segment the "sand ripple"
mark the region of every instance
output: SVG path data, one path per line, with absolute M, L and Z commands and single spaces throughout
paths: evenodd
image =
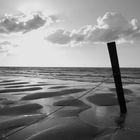
M 66 123 L 65 121 L 59 123 L 59 124 L 55 126 L 45 130 L 43 130 L 34 135 L 33 135 L 30 137 L 25 140 L 93 140 L 93 139 L 96 135 L 100 133 L 98 129 L 97 128 L 97 127 L 92 126 L 83 122 L 76 118 L 68 118 Z
M 28 84 L 30 82 L 18 82 L 12 83 L 14 82 L 10 83 L 4 83 L 0 84 L 1 85 L 6 85 L 4 86 L 11 85 L 19 85 L 22 84 L 20 85 L 24 84 Z
M 27 95 L 21 98 L 23 99 L 20 100 L 31 100 L 43 98 L 47 98 L 52 97 L 64 95 L 72 94 L 81 92 L 86 91 L 85 87 L 83 90 L 83 88 L 77 89 L 78 88 L 74 89 L 69 89 L 53 92 L 43 92 L 35 93 L 28 95 Z
M 31 124 L 37 121 L 38 120 L 40 120 L 44 118 L 46 116 L 42 114 L 36 114 L 34 115 L 28 115 L 16 117 L 12 119 L 1 122 L 0 123 L 0 135 L 1 133 L 0 137 L 1 136 L 5 134 L 9 131 L 18 127 L 24 126 L 30 124 Z
M 89 106 L 80 100 L 76 99 L 66 99 L 58 101 L 53 104 L 54 106 L 58 106 L 71 107 L 75 107 L 73 108 L 59 111 L 57 114 L 58 115 L 62 117 L 63 115 L 63 117 L 74 116 L 78 116 L 80 112 L 84 111 L 85 110 L 90 108 L 90 106 Z
M 39 109 L 41 109 L 43 107 L 39 104 L 35 103 L 31 103 L 29 104 L 17 105 L 9 106 L 5 106 L 0 108 L 0 115 L 18 115 L 32 113 L 38 110 Z
M 13 89 L 12 87 L 12 89 L 8 89 L 0 90 L 0 93 L 4 93 L 15 92 L 21 92 L 28 91 L 41 90 L 43 88 L 39 87 L 33 87 L 31 88 L 24 88 L 16 89 L 18 88 Z

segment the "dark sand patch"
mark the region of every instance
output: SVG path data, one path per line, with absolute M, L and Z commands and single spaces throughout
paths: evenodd
M 54 103 L 53 105 L 56 106 L 69 106 L 74 107 L 76 108 L 62 110 L 57 113 L 57 115 L 63 117 L 78 116 L 80 112 L 81 112 L 91 107 L 89 106 L 80 100 L 76 99 L 64 99 L 66 100 L 61 100 Z
M 4 93 L 15 92 L 21 92 L 28 91 L 41 90 L 43 88 L 39 87 L 34 87 L 32 88 L 27 88 L 15 89 L 17 88 L 13 89 L 8 89 L 0 90 L 0 93 Z
M 32 100 L 36 99 L 45 98 L 54 97 L 64 95 L 72 94 L 82 92 L 87 90 L 85 88 L 83 89 L 80 88 L 80 89 L 75 88 L 77 89 L 70 89 L 64 90 L 53 92 L 41 92 L 28 95 L 25 96 L 20 99 L 23 100 Z
M 44 84 L 48 82 L 46 82 L 39 82 L 37 83 Z
M 17 117 L 13 119 L 8 120 L 1 122 L 0 123 L 0 136 L 1 136 L 7 133 L 11 130 L 22 126 L 27 126 L 25 125 L 31 124 L 37 121 L 38 120 L 40 120 L 44 118 L 46 116 L 42 114 L 36 114 L 34 115 L 29 115 Z
M 17 86 L 8 86 L 4 88 L 17 88 L 28 87 L 25 85 L 19 85 Z
M 4 99 L 8 99 L 5 97 L 1 97 L 0 100 L 1 101 L 6 100 Z
M 18 101 L 9 100 L 6 98 L 0 98 L 0 105 L 9 105 L 14 104 Z
M 27 87 L 32 87 L 45 86 L 49 84 L 32 84 L 30 85 L 22 85 L 12 86 L 8 86 L 4 88 L 14 88 Z
M 75 99 L 64 99 L 66 100 L 61 100 L 54 103 L 53 105 L 56 106 L 73 106 L 78 107 L 85 106 L 89 106 L 87 105 L 83 102 L 81 100 Z
M 28 87 L 31 86 L 35 86 L 33 87 L 40 86 L 45 86 L 50 84 L 32 84 L 31 85 L 27 85 Z
M 135 85 L 133 84 L 137 85 L 135 84 L 140 84 L 140 83 L 136 82 L 132 82 L 128 81 L 129 82 L 124 81 L 123 84 L 124 85 Z
M 60 121 L 59 124 L 55 125 L 52 127 L 48 129 L 43 130 L 39 132 L 36 134 L 35 134 L 25 140 L 47 140 L 45 139 L 50 140 L 93 140 L 93 138 L 99 134 L 100 134 L 100 132 L 97 127 L 93 126 L 90 125 L 83 122 L 76 118 L 68 118 L 68 119 Z
M 24 84 L 28 84 L 30 82 L 16 82 L 14 83 L 6 83 L 0 84 L 1 85 L 6 85 L 4 86 L 11 85 L 17 85 Z
M 31 104 L 17 105 L 9 106 L 5 106 L 0 108 L 0 115 L 17 115 L 26 114 L 33 113 L 42 108 L 43 107 L 39 104 L 35 103 L 31 103 Z
M 134 93 L 129 89 L 123 88 L 124 92 L 124 94 L 128 95 Z M 115 92 L 116 92 L 116 88 L 109 88 L 110 91 Z
M 52 85 L 56 85 L 54 83 L 44 82 L 38 82 L 36 83 L 41 84 Z
M 14 82 L 18 80 L 2 80 L 4 81 L 0 81 L 0 83 L 5 83 Z
M 87 99 L 88 101 L 96 105 L 101 106 L 109 106 L 118 105 L 118 101 L 114 94 L 109 93 L 107 94 L 96 94 L 92 96 L 88 96 Z M 130 101 L 126 99 L 126 102 L 128 102 Z
M 48 88 L 51 89 L 56 89 L 65 88 L 69 86 L 55 86 L 53 87 Z

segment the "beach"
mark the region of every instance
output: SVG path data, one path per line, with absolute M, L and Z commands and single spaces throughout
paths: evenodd
M 79 140 L 133 140 L 138 140 L 140 137 L 140 105 L 140 69 L 136 68 L 125 68 L 121 69 L 122 80 L 125 98 L 128 112 L 125 114 L 121 114 L 118 102 L 114 81 L 112 76 L 112 72 L 110 68 L 56 68 L 52 67 L 48 68 L 30 67 L 0 67 L 0 72 L 0 139 L 13 140 Z

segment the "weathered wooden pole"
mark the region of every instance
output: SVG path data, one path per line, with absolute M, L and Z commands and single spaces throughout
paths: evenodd
M 115 42 L 111 42 L 107 43 L 109 53 L 112 67 L 113 75 L 115 83 L 116 89 L 118 100 L 120 107 L 121 114 L 122 113 L 126 113 L 127 111 L 126 104 L 125 100 L 124 93 L 122 85 L 121 76 L 119 64 L 117 53 L 116 44 Z

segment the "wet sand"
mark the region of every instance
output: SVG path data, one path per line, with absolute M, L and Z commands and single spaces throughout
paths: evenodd
M 99 134 L 100 132 L 97 127 L 92 126 L 83 122 L 76 118 L 71 118 L 67 119 L 67 122 L 61 122 L 53 127 L 50 128 L 42 131 L 36 134 L 35 134 L 25 140 L 46 140 L 47 137 L 47 140 L 58 140 L 62 139 L 67 140 L 92 140 L 95 136 Z
M 20 126 L 25 126 L 32 123 L 36 122 L 36 121 L 44 118 L 46 116 L 42 114 L 36 114 L 34 115 L 29 115 L 21 116 L 11 119 L 1 122 L 0 123 L 0 131 L 1 133 L 5 133 L 15 128 L 22 127 Z
M 9 84 L 9 81 L 3 83 L 3 81 L 0 85 L 4 85 L 2 86 L 6 85 L 4 86 L 13 85 L 17 85 L 28 84 L 28 82 L 12 82 L 12 79 Z
M 82 101 L 77 99 L 71 98 L 73 99 L 66 99 L 58 101 L 53 104 L 55 106 L 70 107 L 72 108 L 68 108 L 64 110 L 62 110 L 55 114 L 62 117 L 66 117 L 69 116 L 67 117 L 77 116 L 78 118 L 79 113 L 83 111 L 88 109 L 89 107 L 90 109 L 90 106 L 86 104 Z
M 109 93 L 111 94 L 107 93 L 105 94 L 96 94 L 92 96 L 88 96 L 87 99 L 88 101 L 96 105 L 101 106 L 109 106 L 118 105 L 118 100 L 115 94 Z M 126 98 L 126 102 L 129 102 L 128 98 L 127 100 Z
M 133 92 L 129 89 L 124 88 L 123 91 L 124 89 L 124 94 L 126 95 L 133 94 Z M 116 89 L 114 88 L 110 88 L 110 91 L 115 92 L 116 92 Z
M 66 88 L 68 86 L 53 86 L 55 87 L 50 87 L 50 89 L 57 89 Z
M 31 91 L 43 89 L 40 87 L 33 87 L 31 88 L 23 88 L 19 89 L 15 88 L 16 89 L 11 88 L 13 89 L 8 89 L 0 90 L 0 93 L 5 93 L 18 92 Z
M 30 104 L 16 105 L 8 106 L 4 106 L 0 108 L 0 115 L 14 115 L 29 114 L 35 112 L 35 111 L 40 109 L 43 107 L 39 104 L 35 103 L 30 103 Z
M 40 92 L 28 95 L 23 97 L 22 100 L 33 100 L 43 98 L 48 98 L 52 97 L 65 95 L 78 93 L 81 92 L 86 91 L 86 89 L 81 89 L 83 88 L 77 89 L 78 88 L 74 89 L 68 89 L 59 91 L 51 92 Z
M 92 140 L 96 138 L 96 140 L 106 140 L 110 139 L 117 140 L 139 140 L 140 136 L 140 123 L 139 119 L 140 115 L 140 97 L 138 88 L 138 84 L 133 84 L 130 88 L 130 84 L 125 84 L 124 91 L 127 105 L 128 109 L 128 114 L 124 115 L 120 114 L 118 102 L 113 82 L 107 82 L 96 90 L 91 92 L 87 95 L 79 98 L 82 94 L 84 94 L 90 89 L 96 86 L 100 82 L 94 83 L 89 83 L 82 80 L 70 81 L 67 79 L 63 80 L 55 79 L 47 79 L 43 80 L 38 78 L 27 78 L 22 79 L 12 80 L 12 78 L 7 80 L 1 80 L 0 85 L 2 88 L 0 91 L 0 137 L 2 140 L 5 136 L 7 140 L 63 140 Z M 12 133 L 16 131 L 16 133 Z M 21 128 L 26 127 L 23 129 Z
M 4 88 L 15 88 L 28 87 L 34 87 L 45 86 L 49 84 L 30 84 L 28 85 L 24 85 L 12 86 L 7 86 Z

